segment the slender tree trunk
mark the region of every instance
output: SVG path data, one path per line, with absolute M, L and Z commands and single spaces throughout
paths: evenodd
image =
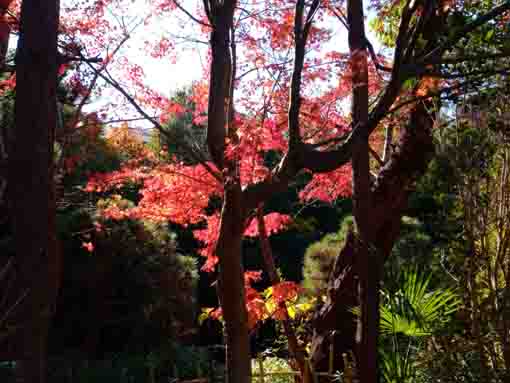
M 250 383 L 251 365 L 246 305 L 245 304 L 244 271 L 242 263 L 242 251 L 241 247 L 244 224 L 241 201 L 242 192 L 239 183 L 226 186 L 223 206 L 221 214 L 220 231 L 216 249 L 216 253 L 219 258 L 219 287 L 220 299 L 225 326 L 227 354 L 226 359 L 227 383 Z
M 53 138 L 56 120 L 57 33 L 58 19 L 58 1 L 41 2 L 34 0 L 24 0 L 22 4 L 20 31 L 16 61 L 16 75 L 17 81 L 15 107 L 16 128 L 9 156 L 9 194 L 16 255 L 17 283 L 20 292 L 27 291 L 26 299 L 20 305 L 15 316 L 17 325 L 21 326 L 16 336 L 22 351 L 18 361 L 18 381 L 34 383 L 46 382 L 46 354 L 48 329 L 55 302 L 60 272 L 55 237 L 55 205 L 53 189 Z
M 211 52 L 208 111 L 207 144 L 214 164 L 224 174 L 224 198 L 216 250 L 216 255 L 219 259 L 219 276 L 218 293 L 224 319 L 227 351 L 226 359 L 227 383 L 249 383 L 251 371 L 248 327 L 245 300 L 244 275 L 241 247 L 245 217 L 242 199 L 238 165 L 235 161 L 225 160 L 224 152 L 227 137 L 235 143 L 235 127 L 233 123 L 234 109 L 233 94 L 235 67 L 235 43 L 233 39 L 233 17 L 236 4 L 236 0 L 227 0 L 220 2 L 204 0 L 204 8 L 211 26 L 210 42 Z
M 382 159 L 382 160 L 385 164 L 389 158 L 391 154 L 393 141 L 393 134 L 394 126 L 392 125 L 388 125 L 385 130 L 385 138 Z
M 7 160 L 8 134 L 5 111 L 0 108 L 0 225 L 4 224 L 7 214 L 2 214 L 6 209 L 5 193 L 7 188 Z M 12 0 L 0 0 L 0 74 L 4 74 L 6 56 L 10 33 L 10 27 L 7 22 L 6 15 L 7 10 Z
M 353 151 L 352 161 L 353 179 L 353 210 L 359 239 L 356 244 L 356 269 L 358 277 L 358 291 L 361 313 L 356 332 L 356 360 L 359 377 L 362 383 L 378 383 L 377 354 L 377 347 L 379 312 L 379 272 L 373 247 L 374 247 L 369 217 L 371 209 L 370 174 L 369 160 L 368 103 L 368 69 L 367 52 L 364 25 L 363 0 L 347 0 L 347 17 L 349 28 L 350 63 L 352 74 L 352 116 L 354 129 L 361 129 L 363 133 L 359 135 Z
M 504 380 L 505 383 L 510 383 L 510 313 L 508 308 L 510 304 L 510 292 L 507 287 L 510 286 L 510 265 L 506 265 L 506 273 L 505 284 L 507 288 L 504 293 L 502 305 L 504 306 L 502 316 L 502 329 L 500 332 L 500 337 L 502 341 L 504 363 L 505 367 Z
M 267 273 L 268 273 L 271 285 L 275 285 L 281 282 L 275 264 L 272 250 L 267 233 L 263 212 L 263 205 L 260 205 L 257 211 L 257 219 L 259 235 L 262 253 Z M 294 360 L 304 379 L 305 370 L 305 362 L 306 364 L 304 353 L 300 350 L 295 332 L 289 317 L 287 307 L 285 303 L 280 307 L 284 309 L 284 316 L 283 325 L 286 338 L 287 336 L 288 348 L 291 356 Z

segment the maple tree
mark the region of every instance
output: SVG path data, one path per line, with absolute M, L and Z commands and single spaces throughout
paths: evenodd
M 352 159 L 352 192 L 357 232 L 349 237 L 336 265 L 334 276 L 341 278 L 318 318 L 312 354 L 314 363 L 321 364 L 327 334 L 343 322 L 342 337 L 337 352 L 355 350 L 361 381 L 377 382 L 377 351 L 378 291 L 380 267 L 398 235 L 401 216 L 414 181 L 425 169 L 433 149 L 430 134 L 434 122 L 432 97 L 460 89 L 455 82 L 442 82 L 437 79 L 448 77 L 442 66 L 473 60 L 453 49 L 458 39 L 506 12 L 510 4 L 504 2 L 449 35 L 446 31 L 448 12 L 461 4 L 454 1 L 372 1 L 375 12 L 396 19 L 392 58 L 377 56 L 365 33 L 364 3 L 358 0 L 343 2 L 297 1 L 291 4 L 280 1 L 257 3 L 207 1 L 193 13 L 176 1 L 162 1 L 155 4 L 158 17 L 183 14 L 196 25 L 196 41 L 209 33 L 208 84 L 195 83 L 192 97 L 196 104 L 193 123 L 206 125 L 208 154 L 195 150 L 189 137 L 169 134 L 158 120 L 145 111 L 143 107 L 162 108 L 166 120 L 183 113 L 182 108 L 146 89 L 136 98 L 116 80 L 100 74 L 101 78 L 120 92 L 158 131 L 183 148 L 196 160 L 197 165 L 159 163 L 152 157 L 152 169 L 140 164 L 148 158 L 134 161 L 115 174 L 93 176 L 88 190 L 103 190 L 130 179 L 143 183 L 142 198 L 137 206 L 127 210 L 111 206 L 103 212 L 111 217 L 141 217 L 187 224 L 207 221 L 207 228 L 196 231 L 196 237 L 205 243 L 206 269 L 219 265 L 218 291 L 227 339 L 228 381 L 247 382 L 249 377 L 248 331 L 252 313 L 260 310 L 258 295 L 246 284 L 241 258 L 241 242 L 259 206 L 289 186 L 301 171 L 313 173 L 313 180 L 302 194 L 305 198 L 322 198 L 328 200 L 350 193 L 351 172 L 342 166 Z M 394 124 L 401 127 L 399 150 L 390 152 L 391 128 L 387 129 L 384 154 L 378 155 L 377 128 Z M 330 24 L 345 24 L 348 30 L 349 49 L 347 53 L 330 48 L 333 35 Z M 158 57 L 167 54 L 173 43 L 165 36 L 155 45 Z M 211 196 L 223 198 L 221 211 L 211 215 L 206 212 Z M 358 329 L 346 308 L 360 304 L 362 309 Z M 273 168 L 266 167 L 265 156 L 268 152 L 277 152 L 281 161 Z M 400 109 L 410 116 L 407 123 L 400 124 L 388 117 Z M 138 71 L 132 77 L 135 90 L 142 84 Z M 342 107 L 349 100 L 351 104 L 351 115 L 343 113 Z M 378 170 L 375 180 L 370 173 Z
M 431 97 L 460 90 L 457 80 L 474 73 L 464 73 L 448 78 L 452 71 L 443 67 L 475 59 L 454 50 L 457 41 L 479 27 L 503 15 L 510 7 L 505 1 L 449 35 L 446 28 L 448 13 L 463 1 L 371 1 L 375 13 L 395 21 L 389 39 L 394 44 L 392 57 L 377 56 L 365 33 L 364 4 L 362 0 L 294 2 L 271 0 L 256 2 L 207 0 L 193 10 L 175 0 L 159 0 L 146 7 L 138 20 L 149 24 L 151 20 L 183 17 L 196 27 L 184 37 L 188 42 L 209 40 L 207 80 L 194 84 L 191 98 L 196 106 L 189 111 L 146 85 L 142 67 L 118 52 L 139 23 L 125 22 L 128 2 L 114 1 L 119 22 L 116 29 L 105 12 L 110 2 L 71 3 L 64 6 L 61 27 L 62 54 L 69 62 L 78 59 L 81 70 L 74 70 L 67 80 L 80 96 L 76 116 L 69 125 L 76 129 L 85 103 L 94 90 L 108 85 L 118 90 L 123 99 L 172 142 L 184 150 L 194 163 L 168 162 L 147 150 L 129 161 L 119 172 L 91 177 L 87 190 L 99 192 L 131 180 L 142 184 L 140 203 L 131 209 L 112 202 L 102 213 L 111 218 L 131 217 L 190 224 L 206 221 L 207 227 L 194 233 L 203 243 L 207 270 L 218 266 L 218 293 L 226 329 L 228 381 L 248 383 L 250 374 L 249 328 L 255 319 L 264 317 L 259 294 L 248 285 L 256 276 L 244 273 L 241 257 L 242 236 L 257 234 L 254 222 L 257 210 L 274 195 L 287 189 L 300 172 L 310 172 L 313 178 L 301 196 L 331 200 L 352 192 L 357 231 L 349 237 L 332 274 L 339 280 L 318 317 L 312 353 L 313 361 L 320 367 L 329 333 L 341 323 L 343 337 L 335 352 L 355 350 L 361 380 L 365 383 L 377 381 L 376 359 L 379 269 L 399 232 L 400 219 L 415 178 L 425 170 L 432 148 L 430 137 L 433 121 Z M 165 131 L 164 122 L 190 112 L 195 125 L 205 128 L 208 152 L 196 150 L 191 137 Z M 176 42 L 165 35 L 144 45 L 144 50 L 153 57 L 178 59 Z M 348 52 L 336 48 L 335 25 L 348 29 Z M 269 232 L 281 229 L 286 219 L 273 213 L 262 220 Z M 401 130 L 399 150 L 391 152 L 392 124 Z M 361 305 L 361 317 L 357 329 L 347 307 Z M 212 198 L 222 198 L 222 210 L 211 213 L 208 208 Z M 397 110 L 410 117 L 407 123 L 398 124 L 392 116 Z M 388 127 L 383 153 L 379 156 L 381 127 Z M 267 153 L 276 153 L 279 161 L 275 167 L 267 166 Z M 101 62 L 89 58 L 106 53 Z M 344 113 L 345 104 L 351 104 L 351 113 Z M 122 81 L 111 75 L 113 68 Z M 352 172 L 346 165 L 352 158 Z M 276 296 L 287 297 L 293 294 L 281 293 Z M 157 110 L 161 119 L 151 113 Z

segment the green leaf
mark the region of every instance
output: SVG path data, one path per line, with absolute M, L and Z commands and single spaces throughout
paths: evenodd
M 448 316 L 457 310 L 461 302 L 457 294 L 452 289 L 440 289 L 432 291 L 428 291 L 428 286 L 431 275 L 426 276 L 418 273 L 416 270 L 402 272 L 401 280 L 402 278 L 401 287 L 398 291 L 392 292 L 384 291 L 383 295 L 386 299 L 385 304 L 381 308 L 381 319 L 380 324 L 382 333 L 391 334 L 400 333 L 412 337 L 418 337 L 432 334 L 436 330 L 443 325 L 449 320 Z

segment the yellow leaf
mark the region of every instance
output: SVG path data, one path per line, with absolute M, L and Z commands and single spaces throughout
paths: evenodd
M 271 295 L 272 297 L 273 289 L 271 285 L 270 287 L 266 288 L 263 292 L 263 294 L 264 298 L 268 299 Z
M 199 315 L 198 320 L 199 324 L 202 324 L 203 321 L 209 318 L 210 313 L 215 309 L 213 308 L 203 308 L 202 311 L 203 312 Z
M 277 308 L 273 298 L 269 298 L 265 303 L 266 308 L 267 312 L 271 313 L 275 312 Z
M 294 305 L 287 307 L 288 314 L 291 319 L 294 319 L 296 315 L 296 311 L 294 307 Z

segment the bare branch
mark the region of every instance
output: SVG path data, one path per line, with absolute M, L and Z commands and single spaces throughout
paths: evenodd
M 383 153 L 382 161 L 385 163 L 388 161 L 390 155 L 391 155 L 393 136 L 393 132 L 394 128 L 393 125 L 389 124 L 386 127 L 385 133 L 385 137 Z
M 100 57 L 84 58 L 76 56 L 60 55 L 59 55 L 58 59 L 59 63 L 78 62 L 100 63 L 104 60 Z
M 348 26 L 346 17 L 341 9 L 333 8 L 331 10 L 335 16 L 343 25 L 348 31 L 349 27 L 350 26 Z
M 319 8 L 320 2 L 320 0 L 313 0 L 312 4 L 310 6 L 303 29 L 303 37 L 306 41 L 307 40 L 312 23 L 313 19 Z
M 378 163 L 381 166 L 385 165 L 384 164 L 384 162 L 376 151 L 369 145 L 369 151 L 370 153 Z
M 177 144 L 183 148 L 189 156 L 199 163 L 215 178 L 222 183 L 222 176 L 209 165 L 201 153 L 197 153 L 183 138 L 176 135 L 172 135 L 153 117 L 143 110 L 133 97 L 115 80 L 110 76 L 105 75 L 88 62 L 87 64 L 94 72 L 99 73 L 98 76 L 121 93 L 130 104 L 134 107 L 136 111 L 152 124 L 157 131 L 171 140 L 175 140 Z
M 114 119 L 105 121 L 101 121 L 101 124 L 106 125 L 118 123 L 130 122 L 141 121 L 147 121 L 147 118 L 143 117 L 136 117 L 132 118 Z M 153 118 L 157 118 L 159 116 L 153 116 Z
M 294 32 L 294 46 L 295 46 L 293 70 L 290 87 L 290 94 L 288 116 L 289 142 L 289 152 L 292 156 L 299 146 L 301 142 L 299 118 L 301 99 L 300 93 L 301 89 L 302 71 L 303 71 L 307 34 L 303 28 L 310 28 L 303 25 L 303 20 L 305 0 L 298 0 L 295 9 Z M 318 7 L 318 1 L 314 0 L 314 4 Z
M 211 27 L 211 25 L 207 23 L 203 22 L 195 17 L 180 4 L 177 0 L 173 0 L 173 1 L 177 8 L 187 15 L 191 20 L 203 26 L 210 27 Z

